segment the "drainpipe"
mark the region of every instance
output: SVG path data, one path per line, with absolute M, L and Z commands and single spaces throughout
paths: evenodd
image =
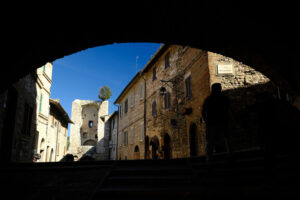
M 145 141 L 146 137 L 146 111 L 147 111 L 146 107 L 147 109 L 146 104 L 146 79 L 140 74 L 141 77 L 144 81 L 144 159 L 146 159 L 147 152 L 146 151 L 146 145 Z
M 119 121 L 120 117 L 119 112 L 119 106 L 115 104 L 114 105 L 118 107 L 118 111 L 117 124 L 117 130 L 116 143 L 116 147 L 115 160 L 118 160 L 118 149 L 119 147 L 118 142 L 119 128 Z

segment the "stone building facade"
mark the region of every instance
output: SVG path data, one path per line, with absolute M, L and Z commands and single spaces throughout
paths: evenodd
M 0 100 L 1 104 L 0 113 L 1 118 L 0 121 L 0 143 L 1 161 L 8 162 L 6 161 L 21 162 L 31 162 L 33 157 L 33 149 L 36 130 L 36 115 L 35 110 L 37 105 L 35 100 L 37 95 L 36 87 L 35 83 L 37 78 L 35 72 L 32 73 L 22 78 L 17 82 L 12 85 L 8 90 L 1 94 Z
M 135 159 L 135 146 L 138 146 L 142 156 L 139 158 L 180 158 L 194 156 L 205 155 L 205 123 L 201 115 L 203 103 L 206 97 L 210 95 L 211 85 L 217 82 L 221 83 L 225 95 L 229 98 L 234 119 L 230 122 L 232 135 L 232 147 L 236 150 L 257 147 L 257 122 L 255 118 L 257 115 L 257 110 L 252 109 L 258 94 L 266 92 L 272 95 L 277 87 L 265 76 L 252 68 L 230 58 L 210 52 L 185 46 L 171 45 L 162 45 L 161 47 L 149 61 L 146 65 L 131 81 L 123 91 L 115 103 L 119 103 L 119 145 L 118 156 L 122 159 Z M 130 131 L 130 127 L 138 127 L 139 123 L 143 123 L 145 142 L 139 144 L 137 134 L 133 134 L 136 139 L 132 142 L 126 142 L 131 138 Z M 144 99 L 140 99 L 136 94 L 136 88 L 138 92 L 141 84 L 143 82 Z M 219 141 L 215 151 L 224 151 L 222 144 Z M 134 94 L 134 106 L 130 107 L 131 94 Z
M 68 115 L 64 109 L 61 105 L 58 99 L 54 100 L 52 99 L 49 100 L 50 105 L 49 120 L 47 134 L 45 144 L 44 144 L 46 148 L 45 157 L 45 162 L 56 162 L 61 160 L 66 154 L 67 139 L 68 127 L 68 123 L 72 123 L 72 121 L 70 120 Z
M 109 132 L 106 134 L 109 135 L 109 159 L 112 160 L 117 160 L 117 148 L 118 126 L 118 112 L 116 111 L 112 114 L 111 114 L 109 118 L 106 122 L 106 127 L 107 127 L 105 131 Z
M 46 146 L 47 134 L 49 122 L 49 114 L 50 106 L 49 101 L 51 93 L 52 78 L 52 74 L 53 68 L 52 63 L 46 63 L 45 65 L 37 69 L 37 74 L 36 89 L 37 93 L 36 100 L 37 109 L 35 110 L 36 112 L 36 129 L 35 148 L 34 152 L 40 155 L 39 163 L 40 162 L 45 162 L 46 160 Z
M 141 74 L 137 74 L 130 82 L 119 96 L 114 103 L 119 105 L 119 115 L 118 138 L 118 160 L 137 159 L 144 159 L 145 157 L 145 114 L 146 112 L 145 107 L 146 103 L 145 96 L 145 77 L 141 76 Z
M 1 101 L 0 116 L 1 114 L 0 125 L 0 135 L 2 135 L 0 141 L 9 141 L 2 144 L 1 147 L 1 152 L 4 152 L 1 157 L 5 160 L 20 162 L 32 162 L 34 154 L 41 153 L 39 147 L 42 140 L 45 139 L 48 124 L 49 104 L 50 90 L 52 82 L 52 63 L 46 63 L 46 64 L 24 77 L 14 84 L 0 96 Z
M 70 142 L 69 153 L 74 155 L 79 159 L 85 155 L 90 156 L 97 160 L 104 160 L 108 159 L 108 145 L 109 135 L 105 134 L 105 123 L 109 117 L 108 112 L 108 101 L 97 101 L 83 100 L 75 99 L 72 104 L 72 113 L 71 119 L 74 124 L 71 124 L 70 131 Z

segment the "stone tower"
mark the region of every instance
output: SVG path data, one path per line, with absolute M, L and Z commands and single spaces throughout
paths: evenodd
M 75 99 L 72 104 L 72 110 L 71 119 L 75 124 L 71 124 L 70 131 L 70 142 L 69 153 L 78 156 L 78 160 L 84 155 L 88 155 L 93 157 L 98 160 L 108 159 L 108 136 L 105 136 L 105 121 L 109 118 L 108 113 L 108 101 L 97 101 L 83 100 Z

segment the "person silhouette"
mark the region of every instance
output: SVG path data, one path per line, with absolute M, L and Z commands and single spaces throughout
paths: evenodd
M 213 158 L 213 153 L 216 143 L 217 137 L 221 137 L 224 140 L 227 151 L 229 157 L 231 157 L 231 152 L 229 144 L 228 124 L 230 115 L 229 114 L 229 99 L 222 94 L 222 87 L 220 83 L 214 83 L 211 88 L 211 93 L 205 100 L 202 109 L 202 117 L 206 124 L 206 159 L 209 164 Z

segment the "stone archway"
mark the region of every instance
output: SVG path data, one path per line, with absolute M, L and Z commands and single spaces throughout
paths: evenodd
M 159 140 L 157 136 L 155 136 L 151 138 L 150 145 L 152 147 L 151 149 L 152 159 L 156 160 L 157 158 L 158 160 L 158 154 L 159 144 Z
M 139 160 L 140 158 L 140 151 L 138 146 L 139 145 L 135 146 L 134 151 L 134 158 L 135 160 Z
M 43 137 L 40 143 L 40 148 L 38 153 L 39 153 L 41 157 L 40 156 L 40 161 L 45 161 L 44 155 L 45 153 L 45 140 Z

